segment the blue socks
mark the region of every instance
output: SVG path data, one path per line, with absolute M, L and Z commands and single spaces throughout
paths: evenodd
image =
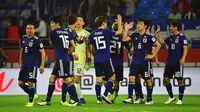
M 34 94 L 35 94 L 34 89 L 34 87 L 28 87 L 29 93 L 29 102 L 33 102 Z
M 174 97 L 172 90 L 172 86 L 170 82 L 169 83 L 165 85 L 168 93 L 171 99 L 172 98 Z
M 135 82 L 129 82 L 128 89 L 128 98 L 131 98 L 132 100 L 133 92 L 133 91 L 135 87 Z
M 46 102 L 50 102 L 51 100 L 51 98 L 55 88 L 55 82 L 51 83 L 53 82 L 49 82 L 48 90 L 46 100 Z
M 98 82 L 96 82 L 95 87 L 96 94 L 97 100 L 101 100 L 101 89 L 102 83 Z
M 62 102 L 65 102 L 66 100 L 67 88 L 67 84 L 63 82 L 62 87 Z
M 152 101 L 152 98 L 153 86 L 151 85 L 152 86 L 148 86 L 146 87 L 147 91 L 147 101 Z
M 179 85 L 179 100 L 182 100 L 184 95 L 185 85 L 183 84 L 185 83 Z

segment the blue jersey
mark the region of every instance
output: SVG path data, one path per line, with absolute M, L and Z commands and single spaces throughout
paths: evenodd
M 110 53 L 113 66 L 123 66 L 123 58 L 124 46 L 122 40 L 122 36 L 121 35 L 119 36 L 112 36 L 111 40 L 110 41 Z
M 23 67 L 32 67 L 36 66 L 37 68 L 38 64 L 38 56 L 40 52 L 41 49 L 43 49 L 43 45 L 40 40 L 37 36 L 33 36 L 32 38 L 27 38 L 29 37 L 25 35 L 24 37 L 23 35 L 22 48 L 22 57 Z
M 59 28 L 52 30 L 50 33 L 50 39 L 53 45 L 55 57 L 56 60 L 62 60 L 66 62 L 69 62 L 70 61 L 68 53 L 68 49 L 70 48 L 70 41 L 72 40 L 71 36 L 72 37 L 69 32 L 61 28 Z
M 155 37 L 148 33 L 143 33 L 145 34 L 141 35 L 138 33 L 134 33 L 129 37 L 132 39 L 134 47 L 134 50 L 132 58 L 132 63 L 137 64 L 143 64 L 147 62 L 149 60 L 145 59 L 145 58 L 147 54 L 151 54 L 152 48 L 152 47 L 155 43 L 157 41 Z
M 179 62 L 183 55 L 183 46 L 186 45 L 187 45 L 187 41 L 186 37 L 182 34 L 179 34 L 175 36 L 173 35 L 171 35 L 165 39 L 165 42 L 168 46 L 168 53 L 167 64 L 169 65 L 173 65 L 171 66 L 179 64 Z
M 103 29 L 97 29 L 97 30 L 91 33 L 89 37 L 89 42 L 87 43 L 92 44 L 94 52 L 94 61 L 97 62 L 104 62 L 110 59 L 110 41 L 113 35 L 114 37 L 115 33 L 115 32 L 111 30 Z
M 75 30 L 74 30 L 69 27 L 65 28 L 65 29 L 68 33 L 69 31 L 69 35 L 70 34 L 72 39 L 74 40 L 74 41 L 76 45 L 77 38 L 78 36 Z M 70 61 L 73 61 L 73 57 L 71 53 L 69 56 L 70 57 Z

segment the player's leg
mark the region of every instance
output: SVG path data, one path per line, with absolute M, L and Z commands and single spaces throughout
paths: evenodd
M 96 62 L 95 65 L 95 70 L 96 78 L 95 91 L 97 100 L 97 104 L 102 104 L 101 91 L 101 87 L 103 83 L 103 76 L 102 78 L 103 73 L 100 66 L 100 63 Z
M 128 92 L 128 98 L 122 101 L 125 103 L 132 104 L 133 102 L 133 91 L 135 88 L 135 78 L 137 73 L 138 75 L 139 65 L 137 64 L 133 64 L 132 62 L 130 69 L 129 79 Z
M 172 77 L 173 79 L 173 73 L 174 75 L 173 71 L 173 67 L 171 67 L 167 65 L 165 67 L 164 74 L 163 83 L 166 88 L 167 92 L 168 92 L 169 96 L 168 100 L 164 103 L 167 104 L 169 104 L 174 101 L 175 101 L 175 98 L 172 90 L 172 86 L 170 80 Z
M 29 107 L 33 107 L 34 103 L 34 98 L 35 100 L 38 99 L 38 95 L 35 94 L 35 88 L 34 83 L 36 83 L 37 73 L 37 68 L 35 67 L 31 67 L 33 68 L 29 68 L 27 69 L 28 77 L 28 81 L 27 79 L 28 86 L 29 100 L 29 102 L 24 106 Z
M 123 66 L 114 66 L 115 71 L 116 75 L 116 79 L 114 85 L 114 92 L 111 97 L 112 104 L 113 103 L 114 103 L 118 95 L 120 85 L 119 84 L 121 80 L 122 82 L 123 78 Z
M 142 72 L 141 70 L 142 74 L 142 77 L 145 81 L 146 85 L 147 93 L 146 103 L 144 104 L 153 104 L 152 96 L 153 88 L 153 84 L 152 80 L 153 74 L 151 72 L 151 62 L 148 61 L 147 63 L 142 65 L 142 70 L 141 68 Z
M 139 104 L 144 103 L 144 96 L 142 90 L 141 78 L 141 74 L 137 74 L 139 75 L 136 75 L 135 85 L 135 89 L 136 101 L 134 101 L 134 103 Z
M 23 89 L 25 93 L 26 91 L 27 95 L 29 91 L 28 89 L 28 85 L 25 83 L 28 79 L 28 78 L 25 68 L 22 68 L 19 73 L 18 82 L 18 86 L 22 89 Z
M 56 61 L 56 62 L 54 66 L 53 70 L 50 76 L 49 81 L 48 89 L 46 99 L 44 102 L 38 102 L 37 104 L 41 106 L 45 106 L 46 105 L 50 106 L 51 105 L 50 101 L 51 103 L 51 98 L 53 94 L 55 87 L 55 83 L 56 79 L 60 76 L 59 75 L 58 71 L 60 71 L 60 66 L 59 68 L 60 64 L 59 66 L 59 61 Z
M 85 104 L 86 103 L 84 98 L 83 97 L 81 90 L 80 85 L 81 76 L 83 76 L 84 70 L 84 65 L 79 64 L 75 64 L 74 71 L 75 75 L 74 76 L 74 82 L 76 89 L 76 90 L 78 97 L 80 100 L 79 102 L 83 104 Z
M 116 76 L 114 72 L 114 68 L 112 64 L 111 60 L 108 60 L 108 61 L 101 63 L 101 67 L 103 70 L 105 77 L 109 78 L 108 79 L 108 80 L 105 87 L 105 91 L 107 91 L 111 94 L 115 93 L 114 92 L 114 83 L 116 79 Z M 112 104 L 111 100 L 107 97 L 108 96 L 104 94 L 102 97 L 104 101 L 105 99 L 106 103 L 111 104 Z
M 184 95 L 185 86 L 183 76 L 183 65 L 179 65 L 181 66 L 177 66 L 175 72 L 175 77 L 177 80 L 179 87 L 179 99 L 176 104 L 180 104 L 178 105 L 182 104 L 182 100 Z

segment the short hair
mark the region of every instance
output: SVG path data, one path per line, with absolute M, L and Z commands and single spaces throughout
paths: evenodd
M 50 20 L 51 21 L 56 22 L 54 23 L 59 23 L 61 26 L 61 18 L 57 15 L 55 15 L 51 17 Z
M 36 24 L 33 22 L 27 22 L 26 24 L 26 28 L 28 25 L 33 25 L 35 30 L 36 28 Z
M 178 6 L 177 5 L 173 5 L 172 8 L 173 10 L 174 8 L 178 9 Z
M 103 23 L 104 22 L 106 22 L 106 18 L 103 16 L 99 16 L 95 19 L 95 23 L 96 27 L 100 27 Z
M 145 26 L 146 25 L 148 28 L 148 20 L 145 18 L 140 18 L 137 20 L 137 24 L 139 22 L 143 22 Z
M 75 14 L 71 14 L 67 16 L 67 23 L 68 25 L 72 25 L 76 23 L 77 21 L 77 16 Z
M 147 30 L 150 26 L 150 30 L 152 28 L 153 24 L 151 20 L 147 20 L 147 28 L 146 28 Z
M 169 24 L 173 26 L 173 27 L 177 27 L 177 30 L 180 31 L 181 31 L 182 27 L 182 23 L 178 21 L 173 21 Z

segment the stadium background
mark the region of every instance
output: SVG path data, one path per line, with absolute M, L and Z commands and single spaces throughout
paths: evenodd
M 39 26 L 39 17 L 43 18 L 46 24 L 47 32 L 46 38 L 41 38 L 45 45 L 45 50 L 47 57 L 47 64 L 44 74 L 38 74 L 38 85 L 37 92 L 40 94 L 47 94 L 48 79 L 55 61 L 53 50 L 48 43 L 49 21 L 50 15 L 59 14 L 67 15 L 71 13 L 80 14 L 84 17 L 86 22 L 85 29 L 91 32 L 95 29 L 94 24 L 94 19 L 98 14 L 107 16 L 109 27 L 115 20 L 116 14 L 119 13 L 123 16 L 123 22 L 135 21 L 139 17 L 145 17 L 153 21 L 154 26 L 151 32 L 155 33 L 156 25 L 161 25 L 161 35 L 166 38 L 169 34 L 169 21 L 168 16 L 172 11 L 171 7 L 179 0 L 0 0 L 0 49 L 6 54 L 8 58 L 2 65 L 0 69 L 0 109 L 5 107 L 5 111 L 20 110 L 20 106 L 17 108 L 13 108 L 9 105 L 13 105 L 17 106 L 18 104 L 22 106 L 23 100 L 25 101 L 26 97 L 20 96 L 16 97 L 12 95 L 24 95 L 23 91 L 17 86 L 17 79 L 19 71 L 19 63 L 18 65 L 20 43 L 20 39 L 24 33 L 24 24 L 29 21 L 36 22 Z M 183 24 L 182 33 L 186 35 L 189 42 L 189 49 L 185 65 L 185 84 L 187 85 L 185 93 L 186 93 L 185 99 L 186 105 L 181 111 L 194 111 L 198 112 L 199 97 L 200 91 L 199 83 L 200 65 L 200 25 L 199 4 L 196 6 L 192 4 L 198 3 L 199 0 L 188 0 L 189 8 L 197 8 L 197 15 L 196 19 L 184 19 L 184 16 L 180 20 Z M 167 55 L 167 50 L 165 46 L 158 53 L 161 68 L 154 68 L 155 80 L 156 85 L 153 94 L 165 94 L 165 96 L 154 95 L 158 104 L 151 108 L 145 108 L 141 111 L 141 106 L 136 105 L 135 110 L 139 110 L 139 112 L 163 111 L 166 106 L 162 105 L 162 99 L 164 101 L 167 97 L 167 93 L 162 83 L 162 76 Z M 82 79 L 81 85 L 84 94 L 94 94 L 94 87 L 95 77 L 94 70 L 93 68 L 88 71 L 85 71 L 85 75 Z M 127 94 L 127 82 L 128 68 L 130 61 L 129 54 L 124 50 L 124 60 L 125 78 L 121 85 L 120 94 Z M 7 30 L 9 26 L 7 21 L 12 20 L 17 29 L 11 33 L 18 33 L 18 36 L 10 37 Z M 91 102 L 95 103 L 95 96 L 87 96 L 91 105 L 91 110 L 97 111 L 104 110 L 101 107 L 91 104 Z M 117 110 L 106 107 L 105 110 L 114 111 L 121 111 L 124 109 L 132 110 L 132 107 L 127 108 L 127 107 L 122 108 L 117 104 L 116 108 L 121 108 Z M 60 85 L 62 81 L 58 79 L 55 94 L 60 94 Z M 56 96 L 53 102 L 58 102 L 60 97 Z M 179 107 L 174 107 L 169 111 L 177 111 Z M 122 98 L 126 98 L 126 95 L 119 98 L 118 102 L 122 102 Z M 178 89 L 175 85 L 174 89 L 176 94 L 178 94 Z M 8 104 L 16 98 L 17 104 L 14 103 Z M 80 7 L 80 4 L 84 4 L 81 11 L 79 11 Z M 87 111 L 90 107 L 85 106 L 84 111 Z M 52 111 L 59 108 L 57 104 Z M 45 111 L 37 107 L 38 111 Z M 146 93 L 144 86 L 143 88 L 144 93 Z M 0 58 L 4 57 L 1 53 Z M 175 80 L 172 84 L 176 85 Z M 82 109 L 78 108 L 79 112 Z M 30 109 L 25 111 L 31 111 Z

